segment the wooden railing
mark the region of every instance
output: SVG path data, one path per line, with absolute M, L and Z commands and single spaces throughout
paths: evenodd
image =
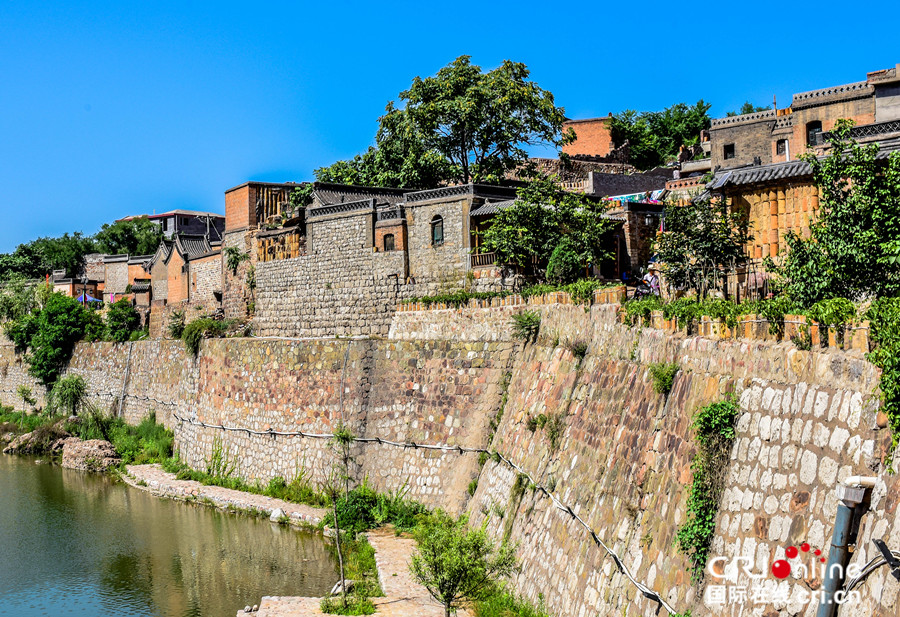
M 496 262 L 496 254 L 492 252 L 485 253 L 473 254 L 472 253 L 470 261 L 472 268 L 493 266 Z

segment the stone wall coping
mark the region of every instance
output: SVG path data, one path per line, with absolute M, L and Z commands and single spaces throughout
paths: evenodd
M 770 331 L 770 321 L 755 314 L 738 316 L 736 327 L 732 328 L 727 325 L 724 319 L 702 316 L 696 326 L 697 330 L 694 334 L 715 340 L 732 339 L 745 339 L 765 341 L 791 340 L 809 335 L 809 344 L 814 347 L 845 349 L 867 353 L 870 349 L 870 327 L 868 321 L 851 322 L 840 328 L 812 321 L 803 315 L 785 315 L 783 334 L 777 334 Z M 516 294 L 485 299 L 471 299 L 463 306 L 456 307 L 446 301 L 427 305 L 421 302 L 404 302 L 397 306 L 397 313 L 452 310 L 462 312 L 467 310 L 506 307 L 529 307 L 561 304 L 566 305 L 579 304 L 566 292 L 562 291 L 527 297 Z M 619 322 L 626 323 L 626 314 L 622 306 L 626 298 L 626 289 L 623 285 L 594 290 L 590 305 L 618 305 Z M 679 328 L 675 318 L 666 319 L 662 310 L 656 310 L 642 325 L 673 334 L 689 335 L 688 326 Z

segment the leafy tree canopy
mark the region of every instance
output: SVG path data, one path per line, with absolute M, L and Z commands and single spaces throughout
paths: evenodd
M 55 238 L 44 237 L 19 245 L 14 252 L 0 255 L 0 280 L 7 280 L 18 277 L 33 279 L 40 278 L 54 270 L 65 270 L 68 276 L 72 276 L 79 270 L 84 261 L 84 255 L 96 252 L 96 244 L 92 237 L 76 232 L 71 235 L 67 233 Z
M 31 339 L 27 341 L 28 352 L 26 359 L 29 365 L 29 373 L 46 385 L 51 385 L 57 378 L 68 362 L 76 342 L 82 338 L 90 318 L 88 310 L 84 308 L 74 299 L 59 293 L 50 294 L 42 309 L 26 318 L 30 323 L 28 330 Z
M 708 114 L 711 105 L 701 100 L 692 106 L 682 103 L 675 104 L 661 111 L 649 112 L 639 112 L 632 110 L 627 110 L 613 116 L 610 126 L 611 137 L 616 146 L 622 146 L 627 139 L 629 143 L 631 163 L 639 169 L 646 170 L 662 165 L 676 158 L 680 147 L 697 143 L 700 131 L 709 128 L 711 120 Z
M 94 237 L 99 252 L 111 254 L 146 255 L 155 252 L 163 236 L 160 225 L 151 221 L 146 217 L 140 217 L 108 224 L 104 224 Z
M 65 270 L 67 277 L 76 276 L 83 266 L 85 256 L 92 253 L 143 255 L 154 253 L 162 237 L 161 227 L 145 217 L 105 225 L 93 236 L 86 236 L 80 232 L 66 233 L 58 237 L 43 237 L 19 245 L 12 253 L 0 254 L 0 281 L 10 281 L 18 278 L 33 279 L 41 278 L 55 270 Z
M 765 111 L 771 110 L 771 106 L 755 106 L 751 103 L 749 101 L 745 101 L 741 107 L 739 111 L 730 111 L 726 113 L 726 117 L 731 117 L 739 115 L 750 114 Z
M 546 263 L 557 248 L 562 244 L 568 273 L 572 270 L 570 263 L 576 259 L 584 269 L 589 263 L 598 264 L 611 257 L 606 249 L 608 236 L 617 223 L 602 216 L 608 208 L 608 203 L 563 190 L 558 185 L 554 176 L 535 179 L 519 189 L 515 205 L 499 212 L 491 222 L 491 226 L 484 232 L 483 250 L 496 253 L 498 261 L 503 264 L 527 268 L 535 261 Z
M 784 237 L 789 250 L 779 266 L 769 263 L 771 269 L 778 274 L 787 294 L 803 306 L 809 306 L 821 300 L 837 297 L 859 300 L 872 296 L 886 296 L 900 294 L 900 153 L 892 153 L 886 161 L 877 159 L 878 144 L 859 145 L 850 137 L 851 121 L 839 120 L 833 132 L 832 148 L 828 156 L 821 159 L 810 153 L 802 156 L 812 168 L 814 180 L 819 189 L 819 210 L 817 219 L 811 224 L 809 238 L 790 232 Z
M 553 95 L 528 79 L 530 74 L 525 65 L 507 60 L 499 67 L 485 73 L 466 56 L 461 56 L 430 78 L 416 77 L 408 90 L 400 93 L 401 107 L 390 102 L 379 122 L 376 145 L 361 155 L 315 171 L 317 180 L 407 188 L 429 188 L 452 182 L 497 182 L 527 159 L 526 147 L 549 144 L 559 146 L 574 139 L 574 133 L 563 134 L 564 110 L 555 106 Z
M 483 599 L 498 588 L 499 580 L 515 572 L 517 568 L 514 546 L 504 543 L 499 547 L 494 547 L 488 538 L 484 524 L 479 528 L 469 528 L 467 515 L 456 520 L 442 511 L 438 511 L 417 527 L 415 534 L 418 541 L 418 550 L 412 557 L 410 569 L 415 579 L 427 589 L 434 599 L 444 605 L 446 617 L 450 617 L 452 611 L 466 601 Z
M 696 291 L 699 296 L 705 297 L 708 291 L 715 288 L 719 275 L 724 271 L 733 269 L 747 262 L 745 247 L 750 238 L 749 223 L 746 213 L 732 210 L 721 201 L 697 200 L 681 204 L 670 202 L 665 207 L 665 231 L 658 236 L 655 246 L 667 283 L 677 289 Z

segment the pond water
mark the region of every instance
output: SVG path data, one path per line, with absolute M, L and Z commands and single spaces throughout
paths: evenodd
M 246 605 L 258 604 L 263 595 L 323 596 L 336 581 L 336 565 L 320 535 L 275 525 L 267 520 L 227 514 L 207 507 L 160 499 L 100 475 L 82 473 L 13 456 L 0 455 L 0 616 L 28 617 L 33 616 L 232 616 Z

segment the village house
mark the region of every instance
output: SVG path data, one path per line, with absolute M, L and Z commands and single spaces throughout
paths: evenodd
M 471 184 L 416 191 L 319 183 L 312 184 L 312 203 L 296 212 L 289 199 L 298 184 L 248 182 L 226 191 L 226 225 L 223 244 L 226 250 L 247 256 L 233 270 L 224 267 L 223 306 L 226 317 L 242 318 L 252 314 L 256 334 L 281 336 L 386 335 L 392 313 L 403 300 L 459 290 L 492 291 L 511 289 L 521 283 L 520 274 L 497 264 L 496 256 L 481 249 L 482 234 L 497 213 L 515 203 L 515 187 Z M 613 203 L 609 217 L 622 223 L 609 239 L 615 259 L 594 272 L 613 279 L 649 260 L 650 242 L 658 227 L 662 205 L 640 192 Z
M 170 239 L 176 234 L 199 235 L 207 236 L 214 242 L 221 240 L 225 225 L 225 217 L 217 213 L 178 209 L 160 214 L 138 215 L 125 217 L 117 221 L 126 221 L 144 217 L 159 225 L 165 238 Z
M 752 164 L 761 165 L 793 161 L 808 148 L 821 155 L 829 148 L 825 134 L 832 130 L 838 119 L 850 119 L 857 125 L 855 131 L 858 141 L 879 141 L 900 135 L 900 65 L 894 68 L 868 73 L 865 81 L 794 94 L 790 107 L 715 119 L 710 128 L 711 164 L 713 169 L 730 169 Z

